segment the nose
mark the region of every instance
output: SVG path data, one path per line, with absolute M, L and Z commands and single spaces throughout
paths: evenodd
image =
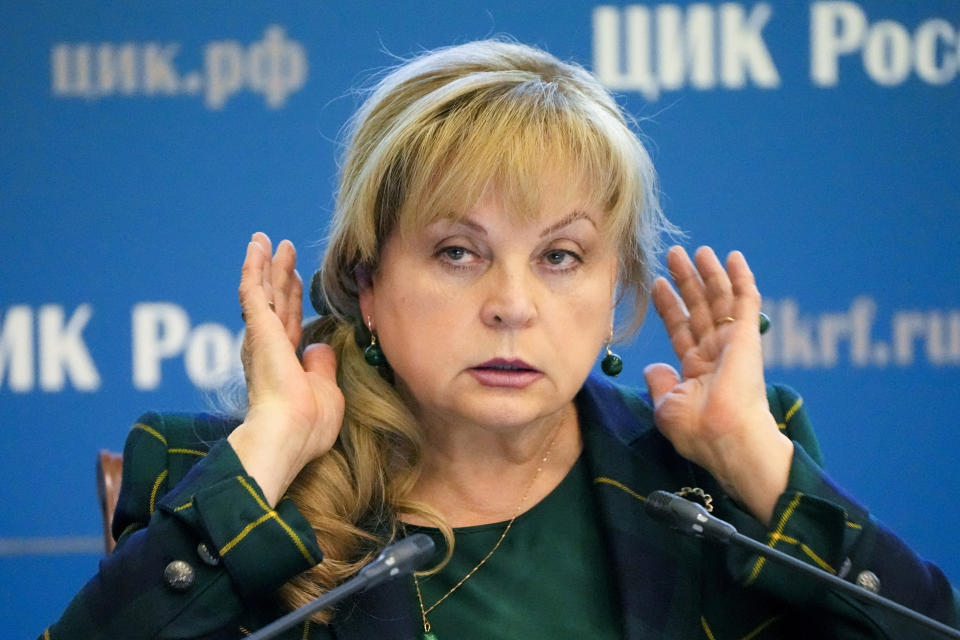
M 493 266 L 486 274 L 484 285 L 484 299 L 481 309 L 481 318 L 488 327 L 499 329 L 517 329 L 529 326 L 538 316 L 537 291 L 537 283 L 527 264 L 509 265 L 500 263 Z

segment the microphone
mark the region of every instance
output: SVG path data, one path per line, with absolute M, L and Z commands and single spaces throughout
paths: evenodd
M 685 533 L 699 537 L 705 537 L 712 538 L 724 543 L 728 543 L 731 537 L 737 533 L 736 528 L 732 525 L 715 517 L 699 504 L 668 492 L 660 490 L 650 493 L 645 503 L 645 511 L 653 518 Z
M 942 634 L 946 637 L 960 640 L 960 631 L 838 577 L 821 569 L 739 533 L 733 525 L 712 515 L 701 505 L 666 491 L 659 490 L 651 493 L 644 503 L 644 509 L 649 516 L 685 534 L 713 539 L 725 544 L 734 544 L 748 549 L 769 559 L 791 567 L 815 579 L 856 598 L 897 613 L 917 623 Z
M 411 574 L 430 559 L 434 551 L 434 542 L 428 535 L 421 533 L 416 533 L 402 539 L 384 549 L 376 559 L 361 569 L 356 578 L 366 579 L 365 590 L 397 576 Z
M 416 533 L 401 539 L 385 548 L 375 559 L 365 566 L 353 577 L 310 602 L 285 615 L 247 637 L 247 640 L 268 640 L 319 611 L 335 605 L 348 596 L 358 592 L 363 591 L 399 576 L 410 574 L 422 566 L 432 557 L 434 550 L 434 541 L 424 533 Z

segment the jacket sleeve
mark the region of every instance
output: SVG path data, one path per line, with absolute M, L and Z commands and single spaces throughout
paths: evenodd
M 956 626 L 960 623 L 960 596 L 938 568 L 920 558 L 829 479 L 823 470 L 819 450 L 800 396 L 786 387 L 772 387 L 769 396 L 771 408 L 781 428 L 794 442 L 794 454 L 786 491 L 779 498 L 769 527 L 765 527 L 742 511 L 728 505 L 724 513 L 742 533 L 837 576 L 850 581 L 946 624 Z M 845 595 L 835 593 L 787 568 L 750 553 L 730 550 L 728 564 L 736 580 L 745 586 L 754 587 L 801 608 L 811 605 L 838 614 L 839 619 L 854 620 L 853 626 L 881 637 L 902 638 L 922 638 L 925 631 L 916 624 Z M 848 637 L 831 630 L 835 637 Z
M 87 583 L 68 606 L 62 617 L 40 637 L 55 640 L 62 638 L 214 638 L 229 627 L 228 637 L 237 637 L 237 618 L 247 607 L 261 606 L 280 585 L 322 558 L 311 527 L 290 500 L 284 499 L 271 510 L 254 479 L 245 473 L 241 463 L 225 439 L 209 445 L 195 434 L 184 447 L 182 432 L 197 434 L 197 419 L 147 413 L 132 429 L 125 446 L 123 480 L 112 530 L 119 541 L 114 552 L 102 560 L 97 575 Z

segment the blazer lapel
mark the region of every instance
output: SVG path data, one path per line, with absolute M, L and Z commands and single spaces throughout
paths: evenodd
M 607 383 L 591 379 L 578 396 L 577 403 L 584 440 L 584 454 L 593 478 L 594 494 L 607 544 L 609 569 L 618 588 L 624 634 L 627 640 L 700 637 L 699 543 L 654 521 L 644 513 L 643 504 L 647 495 L 657 489 L 672 491 L 694 483 L 690 465 L 674 452 L 672 446 L 654 427 L 651 406 L 634 396 L 626 396 Z

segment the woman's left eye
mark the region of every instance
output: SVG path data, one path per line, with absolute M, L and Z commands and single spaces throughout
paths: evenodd
M 563 249 L 554 249 L 548 251 L 543 254 L 543 258 L 546 263 L 552 267 L 573 267 L 582 262 L 581 258 L 575 253 L 571 251 Z

